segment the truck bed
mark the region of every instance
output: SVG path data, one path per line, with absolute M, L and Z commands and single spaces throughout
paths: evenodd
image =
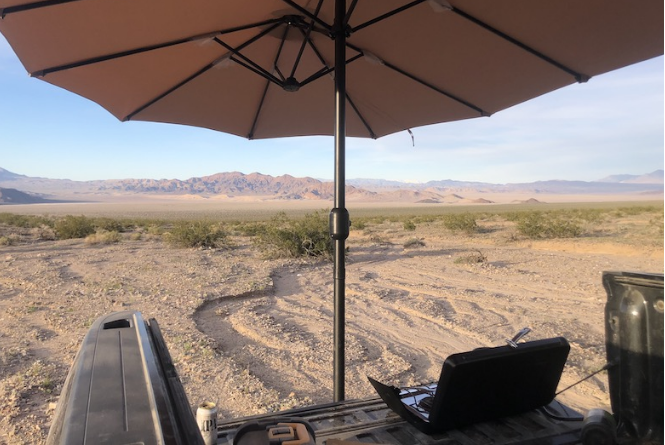
M 245 422 L 281 417 L 300 417 L 308 421 L 316 432 L 317 444 L 325 445 L 329 439 L 339 439 L 365 443 L 392 445 L 424 445 L 445 444 L 449 445 L 484 444 L 568 444 L 579 443 L 582 424 L 581 415 L 555 401 L 547 407 L 548 414 L 543 410 L 536 410 L 520 415 L 494 421 L 477 424 L 464 428 L 433 435 L 424 434 L 392 412 L 379 397 L 313 406 L 283 412 L 228 420 L 221 419 L 218 423 L 218 445 L 232 445 L 236 429 Z
M 138 311 L 124 311 L 101 317 L 94 323 L 84 341 L 66 380 L 46 445 L 85 444 L 163 444 L 186 445 L 203 444 L 202 437 L 156 320 L 145 321 Z M 433 435 L 426 435 L 393 412 L 380 397 L 311 406 L 282 412 L 229 420 L 218 419 L 217 444 L 231 445 L 237 429 L 246 422 L 296 417 L 305 419 L 313 427 L 318 444 L 329 444 L 331 438 L 363 443 L 411 445 L 451 444 L 566 444 L 579 442 L 582 420 L 580 415 L 555 401 L 546 410 L 542 408 L 517 415 Z

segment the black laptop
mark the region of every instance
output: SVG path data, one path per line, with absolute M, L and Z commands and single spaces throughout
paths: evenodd
M 525 412 L 548 404 L 553 400 L 570 348 L 566 338 L 558 337 L 498 347 L 480 349 L 451 355 L 444 362 L 438 383 L 420 386 L 399 388 L 385 385 L 371 378 L 369 380 L 382 398 L 391 409 L 422 431 L 429 434 Z

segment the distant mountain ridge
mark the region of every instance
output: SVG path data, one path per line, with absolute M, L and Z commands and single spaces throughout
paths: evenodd
M 9 181 L 21 178 L 26 178 L 26 176 L 14 173 L 2 168 L 0 168 L 0 181 L 5 181 L 9 180 Z
M 22 192 L 40 199 L 52 198 L 57 199 L 90 199 L 95 196 L 150 195 L 192 195 L 204 197 L 245 198 L 295 200 L 332 200 L 334 196 L 333 183 L 308 177 L 301 178 L 285 175 L 275 177 L 258 173 L 227 172 L 183 180 L 175 179 L 135 179 L 80 181 L 31 177 L 14 173 L 0 167 L 0 187 Z M 465 191 L 501 193 L 518 192 L 533 194 L 607 194 L 636 193 L 655 195 L 663 193 L 663 169 L 644 175 L 613 175 L 594 182 L 553 180 L 528 183 L 500 184 L 466 181 L 444 180 L 415 183 L 376 179 L 347 180 L 347 199 L 354 201 L 392 201 L 434 203 L 492 202 L 484 199 L 469 200 L 463 197 Z M 0 198 L 0 203 L 10 203 L 9 198 Z M 22 201 L 14 194 L 11 203 Z M 25 196 L 24 202 L 36 202 Z
M 5 204 L 28 204 L 41 203 L 56 202 L 51 200 L 50 200 L 14 189 L 8 188 L 4 188 L 0 187 L 0 205 Z
M 612 175 L 596 181 L 599 182 L 624 183 L 647 183 L 664 184 L 664 179 L 665 173 L 662 169 L 643 175 L 631 175 L 627 174 L 619 175 Z

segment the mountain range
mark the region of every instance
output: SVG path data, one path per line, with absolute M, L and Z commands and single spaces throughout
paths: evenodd
M 208 198 L 241 198 L 296 200 L 332 200 L 334 192 L 332 182 L 307 177 L 301 178 L 285 175 L 275 177 L 258 173 L 227 172 L 184 180 L 174 179 L 134 179 L 79 181 L 33 177 L 19 174 L 0 168 L 0 204 L 30 203 L 68 200 L 72 201 L 101 200 L 106 196 L 141 195 L 190 195 Z M 463 195 L 468 192 L 484 193 L 566 194 L 640 194 L 653 195 L 655 199 L 663 193 L 664 170 L 658 170 L 644 175 L 613 175 L 593 182 L 553 180 L 528 183 L 498 184 L 451 180 L 430 181 L 425 183 L 409 183 L 378 179 L 355 179 L 347 181 L 347 200 L 354 201 L 421 202 L 437 203 L 460 202 L 493 202 L 484 198 L 466 199 Z

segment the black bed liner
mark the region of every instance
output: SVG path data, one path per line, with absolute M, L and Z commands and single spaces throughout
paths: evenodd
M 556 401 L 547 407 L 551 414 L 536 410 L 499 420 L 476 424 L 465 428 L 432 435 L 426 435 L 402 419 L 388 408 L 380 397 L 318 405 L 276 413 L 218 422 L 218 445 L 232 445 L 235 432 L 239 426 L 246 422 L 284 416 L 289 417 L 300 417 L 308 421 L 314 428 L 318 444 L 324 445 L 328 439 L 342 439 L 365 443 L 405 445 L 427 445 L 444 444 L 448 445 L 495 444 L 568 444 L 579 443 L 582 424 L 580 415 Z

